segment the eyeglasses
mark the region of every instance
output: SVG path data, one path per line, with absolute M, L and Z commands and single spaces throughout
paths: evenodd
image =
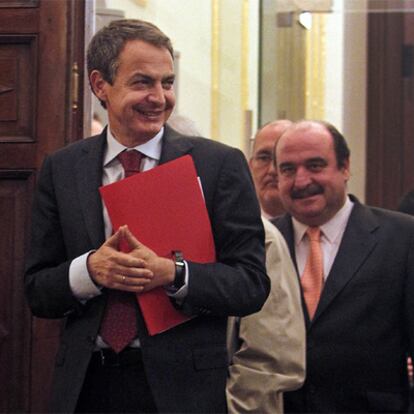
M 268 166 L 269 164 L 274 162 L 274 156 L 269 152 L 264 152 L 256 154 L 252 157 L 252 158 L 255 163 L 259 166 Z

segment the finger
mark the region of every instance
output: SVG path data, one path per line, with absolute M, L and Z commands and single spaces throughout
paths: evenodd
M 122 227 L 122 234 L 124 238 L 128 244 L 131 249 L 139 248 L 142 245 L 136 238 L 129 229 L 127 225 L 123 226 Z
M 104 244 L 105 245 L 109 247 L 113 248 L 116 250 L 118 250 L 118 246 L 122 236 L 122 232 L 121 229 L 119 229 L 107 239 Z
M 136 257 L 130 253 L 117 252 L 113 254 L 114 259 L 116 256 L 116 262 L 118 267 L 115 270 L 122 273 L 127 273 L 133 269 L 137 268 L 139 269 L 143 269 L 147 268 L 147 263 L 144 259 L 140 257 Z
M 126 277 L 130 279 L 139 279 L 143 278 L 147 279 L 151 279 L 155 276 L 154 275 L 152 271 L 146 268 L 128 267 L 124 267 L 120 269 L 119 268 L 118 272 L 117 279 L 119 275 L 123 277 Z
M 151 279 L 143 277 L 141 278 L 131 277 L 124 275 L 119 275 L 117 278 L 117 282 L 112 284 L 112 288 L 115 289 L 126 291 L 133 291 L 138 292 L 142 291 L 145 287 L 147 284 L 151 283 Z

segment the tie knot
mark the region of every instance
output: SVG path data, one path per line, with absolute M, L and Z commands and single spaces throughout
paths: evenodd
M 136 150 L 131 150 L 129 151 L 124 151 L 120 153 L 117 157 L 121 164 L 125 172 L 125 177 L 128 177 L 132 175 L 140 172 L 140 165 L 143 154 Z
M 319 227 L 308 227 L 307 231 L 306 231 L 308 238 L 312 241 L 320 241 L 320 237 L 321 231 Z

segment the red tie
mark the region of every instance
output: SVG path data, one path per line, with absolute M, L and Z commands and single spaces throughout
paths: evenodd
M 103 339 L 114 351 L 118 353 L 128 345 L 133 339 L 137 337 L 137 306 L 135 294 L 128 292 L 117 290 L 108 290 L 108 295 L 107 302 L 100 330 L 100 334 Z M 140 165 L 142 157 L 141 153 L 135 150 L 121 152 L 117 158 L 121 163 L 127 177 L 140 172 Z
M 309 227 L 307 230 L 307 234 L 309 241 L 309 251 L 307 260 L 303 274 L 301 278 L 301 282 L 305 301 L 308 309 L 308 313 L 311 320 L 313 319 L 321 294 L 324 281 L 323 274 L 323 256 L 320 237 L 320 227 Z

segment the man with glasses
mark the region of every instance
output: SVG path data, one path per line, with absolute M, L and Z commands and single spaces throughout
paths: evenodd
M 271 281 L 271 292 L 261 311 L 243 318 L 230 318 L 229 322 L 228 337 L 231 362 L 227 384 L 228 409 L 231 414 L 251 412 L 279 414 L 283 412 L 283 392 L 295 390 L 302 385 L 305 375 L 305 333 L 304 320 L 301 305 L 298 279 L 286 244 L 283 237 L 271 222 L 262 216 L 265 231 L 266 269 Z M 263 215 L 274 216 L 282 212 L 277 189 L 277 179 L 273 163 L 273 156 L 275 143 L 286 128 L 291 125 L 291 121 L 281 120 L 265 125 L 256 135 L 253 147 L 253 154 L 249 163 Z
M 269 219 L 271 219 L 282 214 L 284 210 L 279 197 L 279 193 L 277 187 L 277 177 L 273 161 L 274 147 L 281 134 L 293 123 L 288 120 L 277 120 L 264 125 L 256 134 L 254 139 L 252 155 L 249 161 L 250 168 L 253 178 L 257 194 L 262 210 L 262 215 Z

